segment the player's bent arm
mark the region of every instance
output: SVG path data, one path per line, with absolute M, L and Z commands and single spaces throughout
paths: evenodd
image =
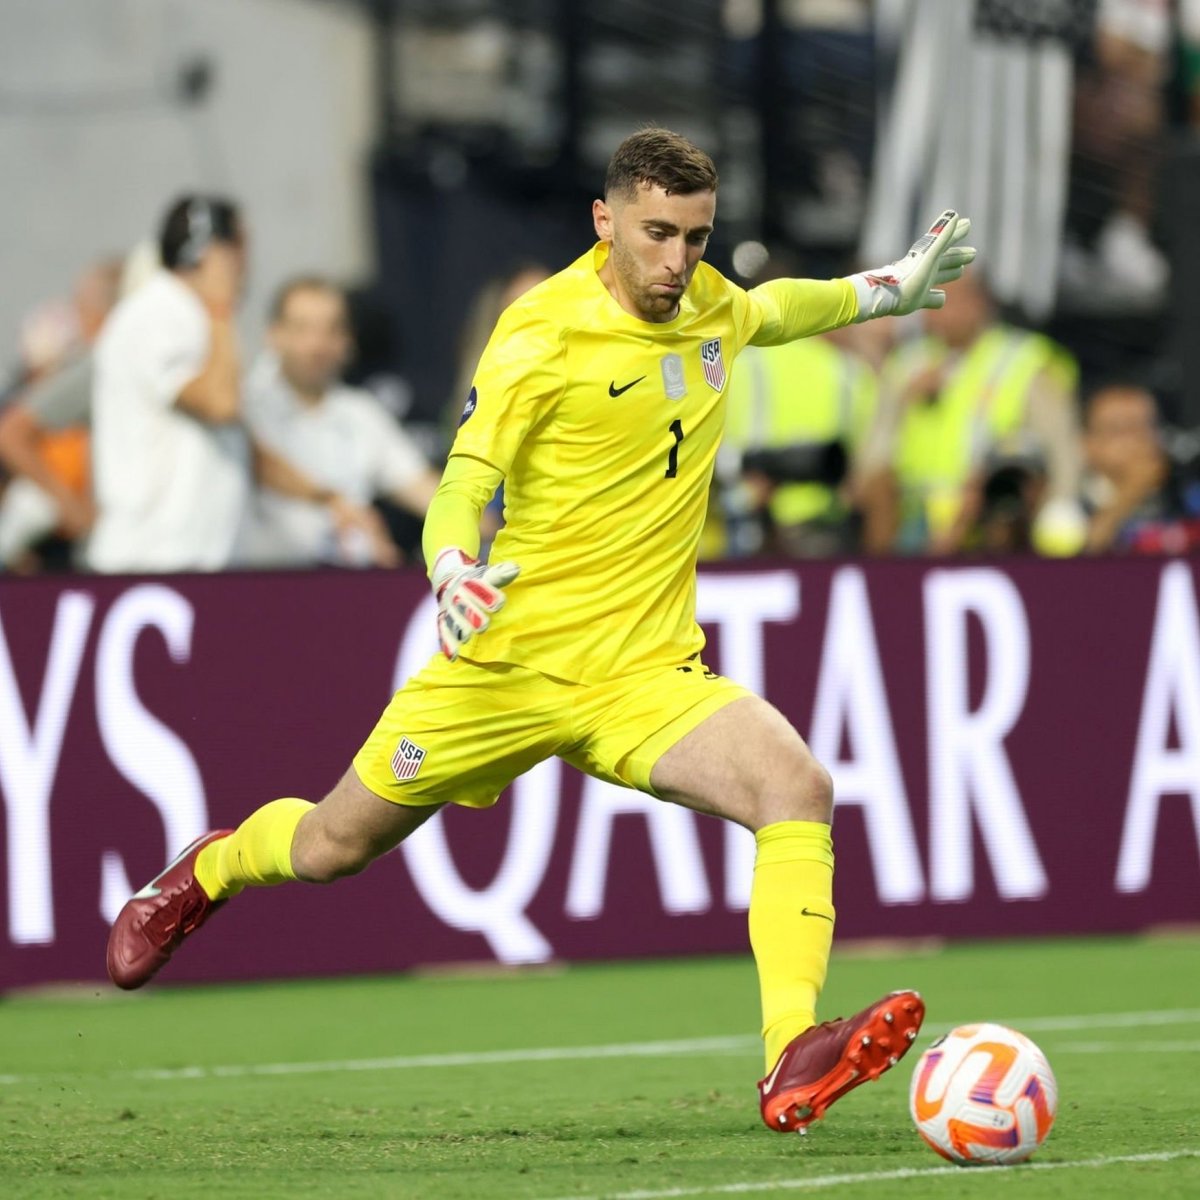
M 505 603 L 503 588 L 515 579 L 520 570 L 515 563 L 483 564 L 478 562 L 479 524 L 483 511 L 504 477 L 502 472 L 491 464 L 467 455 L 452 455 L 427 514 L 422 540 L 431 582 L 438 602 L 437 623 L 442 652 L 452 662 L 465 644 L 477 634 L 486 630 L 492 617 Z
M 238 419 L 241 406 L 240 379 L 240 363 L 233 320 L 230 316 L 218 315 L 213 318 L 211 326 L 209 356 L 201 372 L 180 389 L 175 402 L 178 407 L 209 424 L 228 424 Z
M 318 483 L 284 457 L 252 436 L 251 441 L 255 478 L 260 485 L 281 495 L 327 508 L 337 531 L 357 530 L 365 536 L 373 565 L 387 567 L 399 565 L 400 559 L 398 549 L 388 533 L 385 524 L 373 507 L 356 503 L 335 491 Z

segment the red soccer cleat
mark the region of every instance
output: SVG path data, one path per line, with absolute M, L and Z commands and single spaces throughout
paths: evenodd
M 801 1033 L 786 1046 L 771 1073 L 758 1083 L 762 1116 L 767 1127 L 779 1132 L 806 1132 L 808 1125 L 822 1117 L 828 1107 L 858 1085 L 878 1078 L 904 1055 L 915 1040 L 926 1010 L 923 1001 L 915 991 L 898 991 L 889 994 L 852 1017 L 822 1023 Z
M 219 830 L 205 834 L 190 845 L 156 877 L 125 903 L 110 931 L 107 946 L 107 967 L 110 977 L 117 986 L 129 990 L 140 987 L 153 977 L 187 936 L 199 928 L 224 901 L 211 901 L 196 880 L 193 872 L 197 856 L 204 846 L 230 834 L 233 830 Z

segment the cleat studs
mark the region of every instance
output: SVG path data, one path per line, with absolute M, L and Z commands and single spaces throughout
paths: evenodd
M 883 1018 L 887 1024 L 892 1024 L 894 1021 L 894 1017 L 893 1013 L 889 1010 L 883 1014 Z
M 890 1055 L 888 1059 L 888 1066 L 894 1066 L 898 1063 L 899 1059 L 896 1055 Z
M 916 1040 L 917 1035 L 916 1031 L 911 1029 L 906 1031 L 906 1036 L 907 1040 L 911 1042 Z
M 870 1035 L 863 1034 L 861 1038 L 861 1045 L 865 1047 L 870 1045 L 872 1041 Z
M 787 1122 L 786 1114 L 779 1114 L 778 1121 L 781 1126 L 786 1126 Z

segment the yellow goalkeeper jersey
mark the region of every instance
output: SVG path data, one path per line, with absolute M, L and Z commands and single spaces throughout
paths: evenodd
M 505 525 L 496 538 L 489 559 L 518 562 L 522 574 L 506 591 L 508 602 L 489 628 L 464 649 L 471 661 L 515 663 L 564 680 L 589 683 L 685 659 L 701 650 L 705 639 L 695 620 L 695 566 L 714 462 L 724 423 L 725 394 L 734 359 L 746 344 L 773 345 L 849 323 L 858 314 L 854 290 L 847 281 L 777 280 L 746 292 L 704 262 L 698 266 L 674 321 L 646 323 L 622 309 L 597 275 L 609 251 L 604 242 L 515 302 L 501 317 L 482 356 L 451 453 L 489 464 L 504 476 Z

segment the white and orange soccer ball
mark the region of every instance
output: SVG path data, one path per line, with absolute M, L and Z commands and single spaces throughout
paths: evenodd
M 1045 1140 L 1057 1115 L 1057 1083 L 1045 1055 L 1030 1038 L 1000 1024 L 962 1025 L 934 1042 L 921 1057 L 912 1076 L 910 1110 L 919 1134 L 935 1152 L 960 1165 L 1020 1163 L 1028 1158 Z

